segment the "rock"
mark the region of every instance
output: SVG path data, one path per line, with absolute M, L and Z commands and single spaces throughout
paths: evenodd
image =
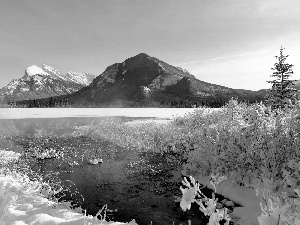
M 234 205 L 235 204 L 231 201 L 226 201 L 224 204 L 228 207 L 233 207 Z
M 224 208 L 223 204 L 218 202 L 217 203 L 216 208 L 219 209 L 220 209 Z
M 114 198 L 110 200 L 112 203 L 115 203 L 119 201 L 117 198 Z
M 257 219 L 261 214 L 261 209 L 256 207 L 255 208 L 249 207 L 235 207 L 233 211 L 230 216 L 235 218 L 238 219 L 238 224 L 247 225 L 259 225 L 258 219 Z
M 157 208 L 158 206 L 158 204 L 153 204 L 152 203 L 151 208 Z
M 227 208 L 227 213 L 230 214 L 234 211 L 232 210 Z
M 132 202 L 137 202 L 138 200 L 138 198 L 131 198 L 127 201 Z
M 233 207 L 234 205 L 235 204 L 231 201 L 226 199 L 224 199 L 220 202 L 227 207 Z

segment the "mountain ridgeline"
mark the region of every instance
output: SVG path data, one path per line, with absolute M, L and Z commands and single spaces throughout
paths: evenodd
M 90 84 L 90 83 L 96 76 L 86 73 L 84 74 L 80 73 L 76 73 L 71 71 L 64 75 L 58 71 L 51 67 L 44 64 L 43 63 L 42 68 L 33 65 L 27 68 L 23 77 L 19 79 L 14 79 L 7 85 L 0 90 L 0 95 L 4 97 L 8 102 L 15 101 L 34 99 L 40 99 L 49 97 L 58 96 L 69 94 L 74 92 Z
M 207 83 L 196 78 L 187 71 L 181 68 L 170 65 L 158 59 L 143 53 L 141 53 L 133 57 L 127 59 L 122 63 L 116 63 L 106 68 L 104 72 L 93 79 L 89 85 L 85 86 L 78 90 L 61 96 L 36 100 L 34 104 L 41 106 L 46 104 L 50 105 L 67 100 L 68 106 L 95 107 L 107 107 L 111 106 L 132 107 L 157 107 L 161 106 L 180 107 L 187 107 L 205 105 L 212 107 L 219 107 L 232 98 L 237 98 L 242 101 L 253 102 L 263 100 L 267 91 L 254 91 L 228 88 L 223 86 Z M 19 101 L 18 104 L 25 104 L 34 106 L 32 101 Z

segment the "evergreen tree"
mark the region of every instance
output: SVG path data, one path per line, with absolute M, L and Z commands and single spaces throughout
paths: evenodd
M 267 82 L 272 84 L 271 92 L 268 98 L 267 103 L 271 104 L 272 108 L 283 108 L 288 105 L 292 102 L 294 102 L 296 98 L 296 94 L 297 90 L 291 87 L 295 84 L 293 83 L 297 80 L 289 80 L 290 77 L 293 73 L 292 69 L 293 65 L 291 64 L 285 63 L 286 59 L 287 59 L 288 55 L 283 55 L 283 50 L 285 49 L 281 47 L 280 50 L 280 55 L 278 56 L 274 56 L 279 60 L 273 65 L 275 66 L 271 69 L 274 71 L 272 75 L 269 76 L 276 78 L 275 79 L 271 81 L 267 81 Z

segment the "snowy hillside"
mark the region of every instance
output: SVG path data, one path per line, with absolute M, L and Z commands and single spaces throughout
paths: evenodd
M 53 96 L 63 95 L 72 93 L 88 85 L 96 77 L 92 75 L 87 73 L 80 73 L 70 72 L 65 75 L 62 74 L 57 70 L 50 66 L 43 64 L 41 68 L 35 65 L 30 66 L 26 68 L 25 73 L 23 77 L 19 79 L 14 79 L 7 85 L 0 90 L 0 95 L 6 96 L 6 99 L 15 100 L 38 99 Z
M 68 72 L 65 76 L 65 77 L 74 82 L 84 84 L 82 85 L 88 86 L 95 77 L 95 76 L 88 73 L 78 73 L 70 71 L 71 72 Z

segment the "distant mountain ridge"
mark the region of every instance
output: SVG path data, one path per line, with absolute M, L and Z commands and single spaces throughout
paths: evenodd
M 233 98 L 251 103 L 264 100 L 269 90 L 263 90 L 255 91 L 229 88 L 223 86 L 202 81 L 198 79 L 186 70 L 171 65 L 159 59 L 150 56 L 144 53 L 126 59 L 123 63 L 115 63 L 107 67 L 103 73 L 96 77 L 87 85 L 75 91 L 60 95 L 58 93 L 52 100 L 50 97 L 41 99 L 38 104 L 28 101 L 19 102 L 19 104 L 52 106 L 59 102 L 63 102 L 67 99 L 68 105 L 87 107 L 108 107 L 112 106 L 129 107 L 137 107 L 141 106 L 150 107 L 166 106 L 177 107 L 187 107 L 205 105 L 212 107 L 219 107 L 225 104 L 229 99 Z M 43 71 L 60 79 L 65 79 L 72 80 L 75 73 L 69 73 L 62 75 L 56 71 L 46 66 L 43 66 Z
M 90 84 L 90 82 L 96 77 L 88 73 L 81 73 L 69 72 L 65 75 L 62 74 L 57 70 L 47 65 L 43 64 L 41 68 L 35 65 L 30 66 L 26 68 L 25 73 L 23 77 L 19 79 L 14 79 L 7 85 L 0 90 L 0 95 L 5 96 L 6 100 L 7 99 L 18 101 L 18 100 L 37 99 L 46 98 L 52 96 L 56 96 L 69 94 L 74 92 Z
M 171 65 L 159 59 L 150 56 L 144 53 L 141 53 L 133 57 L 127 59 L 121 63 L 116 63 L 107 67 L 105 71 L 94 79 L 89 85 L 67 96 L 71 104 L 86 105 L 95 105 L 104 103 L 125 102 L 160 102 L 158 103 L 167 102 L 199 102 L 199 104 L 203 104 L 208 101 L 226 101 L 233 97 L 250 101 L 260 100 L 264 97 L 258 92 L 247 90 L 238 90 L 214 84 L 211 84 L 200 80 L 186 70 Z

